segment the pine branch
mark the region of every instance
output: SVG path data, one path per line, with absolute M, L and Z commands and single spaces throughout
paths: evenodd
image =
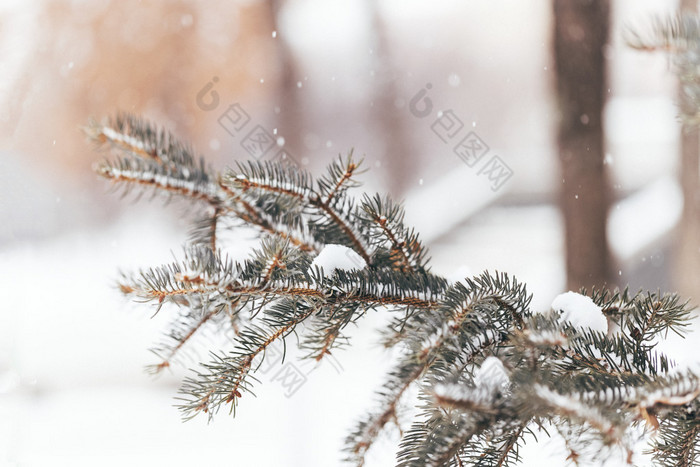
M 472 416 L 454 411 L 430 411 L 430 417 L 425 421 L 415 423 L 404 437 L 397 457 L 398 467 L 441 466 L 456 465 L 460 458 L 469 455 L 463 451 L 468 448 L 472 439 L 476 437 L 496 421 L 487 416 L 477 413 Z
M 101 147 L 107 146 L 120 156 L 115 161 L 105 161 L 98 166 L 97 172 L 106 178 L 119 182 L 161 189 L 171 193 L 202 200 L 214 205 L 219 204 L 218 193 L 214 182 L 215 178 L 210 169 L 206 168 L 203 159 L 196 160 L 192 154 L 192 150 L 177 140 L 172 134 L 158 129 L 149 122 L 125 114 L 121 114 L 112 120 L 103 124 L 92 122 L 84 129 L 86 134 Z
M 104 162 L 97 167 L 98 174 L 114 182 L 134 186 L 159 190 L 171 195 L 177 195 L 202 201 L 212 205 L 217 205 L 219 201 L 215 187 L 207 179 L 196 178 L 202 174 L 191 174 L 187 175 L 182 171 L 166 171 L 162 166 L 152 162 L 136 159 L 123 158 L 110 162 Z
M 599 432 L 603 434 L 607 443 L 615 442 L 622 443 L 622 433 L 617 422 L 610 419 L 596 407 L 585 404 L 576 398 L 563 395 L 542 385 L 535 385 L 534 390 L 535 395 L 539 398 L 540 403 L 544 404 L 556 414 L 563 417 L 582 421 L 589 424 Z
M 510 280 L 504 275 L 494 281 L 487 274 L 466 285 L 458 284 L 447 290 L 443 304 L 433 313 L 422 313 L 409 328 L 404 330 L 406 336 L 404 342 L 410 350 L 397 368 L 390 373 L 390 380 L 384 384 L 384 390 L 379 394 L 382 400 L 381 409 L 360 422 L 346 441 L 346 449 L 355 463 L 361 465 L 365 455 L 372 442 L 388 423 L 396 418 L 396 411 L 401 398 L 409 387 L 422 378 L 433 377 L 456 364 L 469 365 L 477 355 L 482 355 L 487 348 L 503 341 L 504 330 L 512 326 L 512 321 L 520 321 L 521 305 L 530 301 L 525 291 L 517 282 L 510 284 Z M 488 288 L 483 289 L 478 286 L 485 285 L 507 285 L 513 288 L 505 292 L 501 289 L 498 293 Z M 507 313 L 501 313 L 505 308 Z
M 681 109 L 681 117 L 684 123 L 694 127 L 700 124 L 700 16 L 682 13 L 668 18 L 656 18 L 648 31 L 641 32 L 629 28 L 626 32 L 628 45 L 641 51 L 663 51 L 669 53 L 675 66 L 675 72 L 681 82 L 684 95 L 684 104 Z
M 369 250 L 363 238 L 363 235 L 355 230 L 348 219 L 352 216 L 356 216 L 352 202 L 341 202 L 336 198 L 332 199 L 330 203 L 325 202 L 318 196 L 310 200 L 310 204 L 320 210 L 327 217 L 328 221 L 323 222 L 316 224 L 326 230 L 326 236 L 330 236 L 328 226 L 335 225 L 343 233 L 352 247 L 363 259 L 368 264 L 372 263 Z
M 289 198 L 300 203 L 307 202 L 314 195 L 311 185 L 311 178 L 309 174 L 292 166 L 267 161 L 257 162 L 250 161 L 245 164 L 238 163 L 238 171 L 232 171 L 225 175 L 222 183 L 231 190 L 245 195 L 249 191 L 257 192 L 252 196 L 257 199 L 262 194 L 270 193 Z
M 278 162 L 250 162 L 246 164 L 239 164 L 238 171 L 231 171 L 223 177 L 223 186 L 242 197 L 249 196 L 256 199 L 272 194 L 276 201 L 287 202 L 289 207 L 296 207 L 304 205 L 312 209 L 315 216 L 311 223 L 312 229 L 321 243 L 326 243 L 325 239 L 337 231 L 341 232 L 345 239 L 344 243 L 353 248 L 369 265 L 371 261 L 369 251 L 362 234 L 353 227 L 354 209 L 352 203 L 345 199 L 343 186 L 348 185 L 357 167 L 350 156 L 344 174 L 336 183 L 333 191 L 324 196 L 324 190 L 329 180 L 319 182 L 322 191 L 315 190 L 307 173 Z
M 84 129 L 87 135 L 100 145 L 108 144 L 118 151 L 140 158 L 153 161 L 161 165 L 169 164 L 174 168 L 185 168 L 199 170 L 203 165 L 203 161 L 199 164 L 195 161 L 191 149 L 177 140 L 171 133 L 157 129 L 154 125 L 149 122 L 127 114 L 119 114 L 113 119 L 103 124 L 93 121 Z
M 217 315 L 223 314 L 223 309 L 230 305 L 223 304 L 219 304 L 212 306 L 205 304 L 197 306 L 193 306 L 180 315 L 169 327 L 170 330 L 163 342 L 150 350 L 160 359 L 159 363 L 147 366 L 147 371 L 152 374 L 156 374 L 171 366 L 178 354 L 185 346 L 196 334 L 200 334 L 206 325 L 212 322 Z M 220 326 L 221 322 L 216 325 Z
M 403 208 L 386 197 L 365 195 L 358 204 L 351 195 L 361 165 L 350 156 L 333 161 L 326 175 L 316 179 L 309 173 L 287 164 L 268 162 L 243 163 L 223 174 L 215 173 L 171 135 L 133 117 L 120 116 L 105 125 L 92 124 L 86 131 L 93 140 L 112 151 L 115 157 L 102 163 L 97 171 L 126 190 L 139 189 L 200 201 L 189 244 L 175 262 L 124 275 L 119 285 L 123 293 L 174 315 L 163 341 L 153 349 L 160 361 L 149 368 L 154 373 L 184 360 L 193 342 L 210 333 L 223 335 L 232 346 L 228 351 L 216 348 L 182 386 L 179 405 L 186 419 L 205 412 L 210 418 L 226 405 L 233 413 L 244 394 L 253 390 L 257 373 L 271 345 L 279 341 L 285 349 L 291 334 L 307 358 L 318 360 L 350 342 L 345 330 L 372 310 L 393 314 L 390 325 L 383 332 L 383 345 L 400 349 L 399 357 L 378 395 L 378 406 L 357 424 L 344 442 L 348 461 L 362 466 L 369 449 L 393 422 L 403 434 L 397 459 L 399 466 L 452 465 L 512 465 L 520 461 L 518 450 L 533 427 L 553 426 L 564 435 L 571 462 L 580 462 L 622 450 L 630 463 L 631 441 L 637 428 L 659 433 L 651 448 L 657 461 L 669 465 L 692 465 L 697 459 L 700 381 L 692 372 L 671 371 L 674 363 L 656 349 L 659 339 L 671 332 L 682 335 L 691 318 L 688 303 L 671 294 L 594 290 L 585 301 L 589 313 L 599 313 L 616 325 L 616 332 L 602 330 L 599 316 L 593 329 L 569 317 L 578 310 L 533 310 L 525 285 L 505 274 L 486 272 L 453 284 L 430 272 L 428 254 L 417 233 L 405 225 Z M 220 230 L 243 225 L 256 229 L 261 242 L 245 261 L 234 261 L 226 257 Z M 419 391 L 420 413 L 405 432 L 399 424 L 399 415 L 410 401 L 411 388 Z M 666 32 L 695 50 L 690 26 Z M 336 259 L 329 253 L 345 246 L 352 255 Z
M 359 174 L 358 170 L 361 165 L 362 161 L 354 162 L 352 151 L 344 161 L 341 156 L 329 166 L 327 175 L 320 178 L 317 182 L 319 192 L 323 197 L 323 203 L 329 205 L 333 202 L 335 198 L 343 197 L 348 189 L 360 186 L 360 183 L 353 179 L 354 175 Z
M 361 208 L 363 212 L 365 221 L 369 226 L 369 234 L 373 241 L 373 245 L 376 250 L 383 248 L 387 251 L 389 261 L 394 269 L 406 273 L 417 273 L 423 270 L 427 262 L 425 249 L 420 242 L 417 234 L 414 230 L 406 228 L 403 223 L 404 212 L 402 207 L 393 203 L 389 198 L 382 198 L 379 194 L 371 198 L 365 195 Z
M 696 16 L 685 14 L 678 14 L 680 15 L 663 19 L 658 17 L 653 20 L 650 32 L 643 33 L 639 31 L 629 28 L 625 31 L 627 43 L 630 47 L 645 51 L 655 51 L 660 50 L 678 53 L 696 47 L 700 41 L 700 19 Z
M 497 432 L 487 438 L 482 440 L 478 447 L 475 447 L 475 451 L 479 451 L 478 455 L 459 454 L 458 459 L 468 465 L 481 466 L 496 466 L 513 465 L 519 462 L 520 458 L 518 451 L 523 435 L 526 431 L 528 427 L 521 425 L 505 426 Z
M 258 228 L 261 232 L 275 236 L 288 241 L 305 252 L 320 252 L 320 244 L 315 241 L 308 232 L 304 225 L 299 223 L 295 220 L 290 219 L 295 213 L 282 214 L 278 212 L 270 213 L 254 204 L 243 199 L 241 195 L 221 182 L 219 185 L 228 198 L 237 208 L 233 210 L 237 216 L 246 223 Z
M 316 307 L 300 305 L 291 300 L 287 300 L 281 303 L 277 303 L 265 314 L 263 327 L 251 325 L 239 333 L 236 350 L 229 356 L 219 357 L 208 364 L 202 365 L 206 372 L 198 372 L 197 377 L 186 379 L 181 390 L 183 403 L 180 408 L 188 419 L 200 412 L 207 413 L 211 416 L 216 413 L 223 404 L 231 404 L 231 413 L 235 411 L 238 399 L 242 397 L 243 392 L 250 391 L 252 385 L 247 378 L 256 368 L 255 361 L 258 356 L 264 357 L 264 351 L 273 343 L 279 339 L 283 340 L 299 324 L 316 311 Z M 293 315 L 288 313 L 290 308 L 294 310 Z M 260 358 L 258 365 L 263 362 Z
M 673 293 L 662 296 L 658 293 L 639 293 L 625 305 L 626 312 L 619 324 L 631 338 L 640 343 L 650 343 L 659 335 L 665 336 L 670 331 L 681 336 L 688 323 L 690 313 L 688 301 L 681 303 L 679 297 Z
M 200 216 L 194 222 L 192 228 L 190 229 L 189 240 L 192 245 L 203 245 L 207 246 L 213 251 L 217 251 L 217 229 L 220 228 L 220 223 L 224 210 L 219 207 L 212 207 Z
M 700 461 L 700 450 L 698 450 L 698 437 L 700 433 L 700 423 L 698 415 L 699 406 L 697 400 L 687 405 L 680 411 L 674 411 L 665 418 L 661 425 L 652 450 L 654 460 L 658 465 L 669 466 L 680 466 L 687 467 L 695 465 Z

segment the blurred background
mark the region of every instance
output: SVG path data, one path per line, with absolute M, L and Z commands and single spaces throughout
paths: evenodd
M 240 160 L 287 158 L 317 174 L 335 157 L 352 151 L 365 160 L 364 191 L 388 192 L 405 202 L 408 223 L 415 226 L 431 249 L 434 272 L 460 278 L 489 269 L 509 272 L 528 284 L 535 308 L 547 309 L 558 292 L 601 284 L 677 292 L 694 302 L 700 300 L 700 229 L 698 177 L 698 134 L 681 125 L 678 84 L 670 57 L 633 50 L 625 42 L 625 28 L 646 29 L 653 19 L 696 4 L 663 0 L 557 1 L 286 0 L 213 2 L 175 1 L 3 1 L 0 7 L 0 465 L 206 464 L 216 462 L 240 465 L 338 465 L 344 435 L 371 401 L 390 360 L 381 358 L 373 329 L 383 318 L 372 317 L 354 333 L 355 350 L 336 354 L 341 366 L 310 372 L 307 384 L 288 398 L 279 384 L 261 384 L 256 399 L 245 400 L 236 419 L 222 415 L 209 425 L 202 419 L 182 424 L 173 400 L 182 370 L 154 380 L 141 371 L 167 318 L 122 299 L 114 285 L 118 272 L 167 262 L 186 240 L 191 211 L 180 205 L 120 199 L 91 170 L 99 156 L 80 132 L 82 124 L 124 111 L 144 116 L 189 142 L 218 169 Z M 392 465 L 395 439 L 369 456 L 374 465 Z M 254 239 L 233 234 L 231 246 L 243 255 Z M 270 143 L 250 146 L 251 137 Z

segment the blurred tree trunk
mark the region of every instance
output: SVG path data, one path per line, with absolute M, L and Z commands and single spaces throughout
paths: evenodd
M 417 166 L 420 162 L 410 140 L 410 134 L 406 131 L 405 120 L 405 111 L 399 111 L 396 105 L 398 94 L 396 87 L 396 68 L 393 63 L 390 44 L 387 35 L 387 28 L 379 10 L 378 2 L 374 0 L 368 0 L 367 5 L 370 15 L 371 29 L 371 41 L 373 52 L 374 88 L 374 97 L 369 121 L 374 123 L 374 133 L 377 141 L 381 141 L 383 145 L 384 163 L 384 172 L 386 176 L 387 191 L 395 198 L 400 198 L 413 181 L 413 176 L 421 168 Z
M 700 300 L 700 188 L 699 181 L 700 161 L 700 139 L 698 130 L 696 125 L 683 124 L 681 138 L 681 155 L 680 180 L 684 197 L 684 206 L 682 218 L 679 226 L 675 252 L 675 263 L 674 272 L 676 276 L 674 282 L 678 292 L 683 296 L 691 298 L 693 304 L 698 304 Z M 682 0 L 680 4 L 681 10 L 688 13 L 697 13 L 697 0 Z M 694 110 L 688 108 L 691 104 L 681 87 L 679 94 L 681 105 L 685 113 L 694 113 Z
M 604 51 L 608 36 L 609 20 L 609 0 L 553 0 L 554 26 L 553 46 L 556 65 L 556 84 L 559 115 L 557 140 L 561 171 L 561 206 L 565 229 L 567 288 L 574 290 L 584 287 L 612 285 L 612 262 L 606 235 L 607 214 L 610 202 L 610 190 L 604 163 L 604 135 L 602 119 L 606 93 L 606 69 Z
M 268 0 L 270 14 L 277 46 L 278 79 L 277 102 L 276 106 L 280 110 L 275 109 L 276 116 L 274 120 L 278 130 L 278 135 L 284 137 L 284 148 L 298 164 L 306 151 L 303 145 L 303 111 L 299 97 L 299 89 L 297 85 L 299 78 L 295 58 L 290 46 L 286 39 L 285 34 L 289 31 L 280 31 L 279 22 L 280 13 L 284 5 L 284 0 Z

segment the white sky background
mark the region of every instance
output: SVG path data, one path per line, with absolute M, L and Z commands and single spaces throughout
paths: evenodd
M 0 465 L 193 465 L 237 461 L 237 465 L 337 466 L 343 438 L 359 415 L 373 404 L 373 396 L 391 362 L 375 345 L 377 337 L 370 331 L 382 323 L 381 313 L 369 316 L 353 334 L 353 348 L 335 353 L 344 370 L 320 367 L 298 393 L 286 399 L 280 386 L 265 380 L 257 389 L 258 398 L 243 397 L 236 420 L 221 413 L 209 426 L 201 419 L 182 424 L 173 400 L 182 371 L 153 380 L 143 373 L 142 366 L 153 361 L 146 349 L 157 340 L 168 316 L 150 318 L 151 309 L 124 301 L 112 286 L 119 270 L 168 262 L 186 238 L 187 227 L 179 207 L 163 210 L 160 203 L 117 203 L 113 194 L 91 191 L 74 180 L 64 180 L 6 144 L 0 150 L 0 352 Z M 551 99 L 548 95 L 552 66 L 549 56 L 549 1 L 432 2 L 391 0 L 381 4 L 401 73 L 396 83 L 405 104 L 426 82 L 434 83 L 436 110 L 451 108 L 511 165 L 516 175 L 505 189 L 494 194 L 430 132 L 429 122 L 407 119 L 417 146 L 427 157 L 420 161 L 406 199 L 407 219 L 431 241 L 434 270 L 447 275 L 458 269 L 476 274 L 484 269 L 509 271 L 528 284 L 536 307 L 547 307 L 563 286 L 562 234 L 557 211 L 552 206 L 500 207 L 482 212 L 465 224 L 464 219 L 494 201 L 550 195 L 556 184 Z M 620 41 L 620 26 L 627 20 L 641 22 L 671 2 L 617 0 L 611 50 L 610 100 L 607 109 L 608 151 L 617 189 L 630 192 L 658 179 L 652 199 L 620 205 L 622 224 L 650 205 L 666 214 L 658 232 L 649 238 L 636 236 L 640 229 L 619 229 L 611 234 L 627 256 L 641 260 L 678 219 L 672 215 L 678 204 L 673 186 L 679 128 L 675 118 L 675 88 L 665 58 L 628 51 Z M 362 42 L 366 29 L 362 2 L 299 0 L 291 2 L 283 22 L 308 77 L 308 99 L 320 102 L 331 97 L 349 108 L 341 126 L 321 126 L 342 111 L 320 110 L 311 126 L 310 152 L 340 152 L 354 146 L 381 173 L 381 148 L 362 119 L 370 69 Z M 0 24 L 0 102 L 17 89 L 24 61 L 32 47 L 41 2 L 12 2 L 0 5 L 0 13 L 11 11 Z M 395 447 L 390 442 L 370 455 L 368 466 L 390 465 Z M 544 450 L 562 452 L 554 441 L 545 448 L 527 446 L 532 466 Z M 369 172 L 368 190 L 382 190 L 382 178 Z M 120 204 L 125 214 L 113 216 L 107 211 Z M 0 112 L 0 125 L 14 117 Z M 246 235 L 235 244 L 249 245 Z

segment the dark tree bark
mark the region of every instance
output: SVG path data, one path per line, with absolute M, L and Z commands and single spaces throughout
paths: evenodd
M 559 115 L 557 140 L 561 171 L 561 206 L 565 228 L 567 287 L 574 290 L 584 287 L 612 285 L 612 263 L 606 235 L 607 216 L 611 197 L 604 161 L 604 134 L 602 117 L 607 89 L 604 50 L 608 37 L 609 19 L 609 4 L 607 0 L 553 0 L 554 24 L 553 46 L 556 65 L 556 85 Z

